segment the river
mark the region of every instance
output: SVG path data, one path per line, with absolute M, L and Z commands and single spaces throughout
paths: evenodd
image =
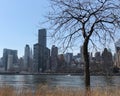
M 11 86 L 15 88 L 33 88 L 33 89 L 37 87 L 38 85 L 45 84 L 51 87 L 70 87 L 75 88 L 73 87 L 78 88 L 84 88 L 84 78 L 83 76 L 79 76 L 73 75 L 74 76 L 68 75 L 0 75 L 0 87 L 3 86 L 8 85 L 6 86 Z M 99 87 L 114 86 L 120 86 L 120 76 L 106 76 L 108 77 L 104 76 L 91 76 L 91 87 L 97 87 L 95 86 Z

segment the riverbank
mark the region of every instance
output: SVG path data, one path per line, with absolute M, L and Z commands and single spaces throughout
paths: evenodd
M 85 91 L 84 89 L 80 89 L 74 88 L 76 89 L 70 88 L 63 88 L 59 87 L 53 88 L 49 88 L 48 86 L 44 85 L 44 86 L 43 85 L 39 86 L 36 90 L 33 91 L 33 90 L 29 88 L 30 89 L 20 89 L 16 91 L 16 89 L 12 89 L 14 88 L 7 86 L 3 86 L 5 87 L 0 88 L 0 96 L 85 96 Z M 120 88 L 116 87 L 108 87 L 106 88 L 95 88 L 90 90 L 92 91 L 88 94 L 92 94 L 88 96 L 120 96 Z
M 75 75 L 80 76 L 84 76 L 84 74 L 82 73 L 36 73 L 22 72 L 0 72 L 0 75 L 66 75 L 70 76 Z M 120 76 L 120 73 L 104 74 L 105 73 L 92 73 L 89 75 L 94 76 Z

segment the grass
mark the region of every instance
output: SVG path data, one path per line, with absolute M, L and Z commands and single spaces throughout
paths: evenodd
M 30 89 L 21 89 L 17 91 L 13 88 L 8 86 L 3 86 L 5 87 L 1 87 L 0 90 L 0 96 L 85 96 L 85 91 L 82 89 L 81 89 L 73 88 L 75 89 L 71 88 L 64 88 L 60 87 L 62 88 L 58 87 L 54 88 L 50 88 L 47 86 L 39 86 L 34 92 Z M 89 96 L 120 96 L 120 88 L 116 87 L 111 87 L 107 88 L 95 88 L 91 89 L 91 95 Z

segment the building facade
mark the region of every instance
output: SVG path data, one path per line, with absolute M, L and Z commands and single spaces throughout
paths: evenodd
M 112 53 L 108 51 L 108 49 L 106 47 L 102 53 L 102 66 L 103 72 L 108 73 L 110 73 L 112 68 L 113 68 L 113 64 Z
M 73 53 L 66 53 L 64 56 L 66 62 L 68 67 L 70 67 L 72 63 L 73 59 Z
M 50 68 L 52 72 L 55 72 L 57 70 L 58 62 L 58 49 L 54 44 L 51 49 L 51 59 Z
M 45 70 L 46 70 L 49 63 L 50 54 L 50 50 L 46 47 L 46 29 L 40 29 L 38 32 L 38 43 L 34 44 L 34 54 L 33 58 L 34 66 L 34 71 L 37 72 L 45 72 Z
M 29 45 L 27 45 L 25 46 L 24 55 L 24 61 L 23 70 L 25 71 L 29 71 L 31 62 L 31 58 L 30 49 Z
M 7 68 L 7 70 L 11 70 L 13 67 L 13 55 L 10 55 L 9 53 L 8 57 Z
M 3 64 L 6 72 L 8 69 L 9 68 L 11 68 L 7 65 L 10 64 L 11 67 L 11 62 L 13 66 L 18 63 L 18 61 L 17 50 L 5 49 L 3 49 Z
M 95 61 L 96 63 L 100 63 L 101 61 L 101 56 L 100 52 L 96 52 L 95 55 Z
M 47 42 L 45 41 L 47 41 L 46 38 L 47 33 L 46 35 L 46 29 L 39 29 L 38 32 L 38 42 L 42 47 L 46 47 Z

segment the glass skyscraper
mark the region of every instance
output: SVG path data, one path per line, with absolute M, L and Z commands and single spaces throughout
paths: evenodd
M 44 72 L 45 71 L 47 66 L 48 66 L 50 54 L 50 50 L 46 47 L 46 29 L 41 29 L 39 30 L 38 31 L 38 43 L 34 44 L 34 55 L 33 59 L 34 57 L 33 63 L 34 61 L 34 71 L 39 72 Z
M 46 29 L 39 29 L 38 36 L 38 42 L 41 46 L 46 47 Z

